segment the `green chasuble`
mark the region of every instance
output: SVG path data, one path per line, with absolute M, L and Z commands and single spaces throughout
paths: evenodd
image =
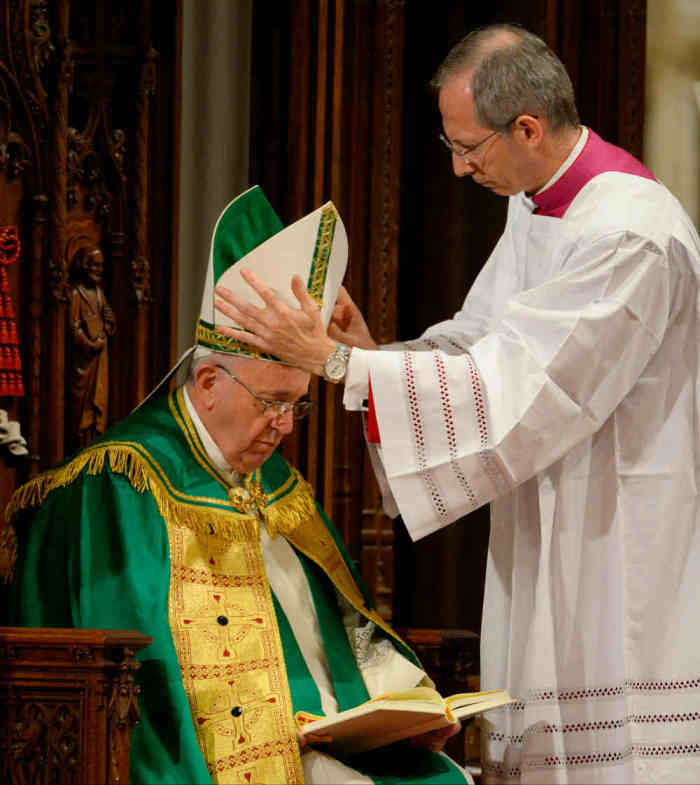
M 415 663 L 415 657 L 376 614 L 337 533 L 315 503 L 309 484 L 276 453 L 245 481 L 246 494 L 228 486 L 207 457 L 186 410 L 181 389 L 146 404 L 64 464 L 32 480 L 15 493 L 6 511 L 16 530 L 18 555 L 12 592 L 12 623 L 27 626 L 134 629 L 153 637 L 152 645 L 138 653 L 141 721 L 132 732 L 131 783 L 267 783 L 304 782 L 293 717 L 297 709 L 322 714 L 319 693 L 300 652 L 291 627 L 269 587 L 259 544 L 259 526 L 264 524 L 271 536 L 284 536 L 297 551 L 309 582 L 340 710 L 349 708 L 369 698 L 342 624 L 336 592 L 381 629 L 403 655 Z M 463 774 L 444 757 L 403 747 L 398 755 L 383 750 L 346 762 L 379 782 L 463 782 Z

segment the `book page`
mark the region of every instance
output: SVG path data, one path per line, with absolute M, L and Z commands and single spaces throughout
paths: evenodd
M 485 692 L 456 694 L 445 699 L 446 704 L 456 719 L 463 719 L 476 714 L 511 703 L 515 701 L 505 690 L 494 690 Z
M 507 692 L 499 690 L 476 693 L 455 694 L 444 700 L 434 689 L 418 687 L 410 690 L 380 696 L 351 709 L 326 717 L 320 717 L 303 712 L 297 712 L 296 719 L 299 730 L 307 735 L 316 733 L 332 737 L 332 741 L 322 747 L 330 752 L 353 754 L 369 750 L 447 726 L 459 720 L 514 701 Z

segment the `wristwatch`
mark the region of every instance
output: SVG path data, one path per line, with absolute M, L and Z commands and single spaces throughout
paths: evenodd
M 350 347 L 342 343 L 338 342 L 335 349 L 326 359 L 323 366 L 323 375 L 326 380 L 333 383 L 338 383 L 344 380 L 351 351 Z

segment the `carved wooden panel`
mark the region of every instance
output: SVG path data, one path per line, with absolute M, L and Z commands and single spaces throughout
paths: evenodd
M 0 409 L 21 427 L 27 454 L 15 455 L 0 442 L 0 505 L 4 506 L 14 486 L 99 435 L 140 401 L 170 366 L 175 215 L 173 163 L 177 142 L 174 124 L 180 1 L 163 14 L 147 0 L 11 0 L 0 9 L 0 229 L 16 226 L 21 248 L 17 261 L 6 269 L 10 300 L 16 320 L 24 395 L 12 394 L 2 383 L 8 366 L 18 362 L 3 349 L 6 299 L 0 296 Z
M 13 227 L 19 239 L 19 253 L 14 264 L 6 268 L 9 301 L 3 304 L 6 313 L 10 307 L 15 319 L 21 359 L 24 394 L 8 394 L 6 387 L 0 394 L 0 408 L 7 413 L 8 422 L 16 422 L 31 451 L 35 448 L 38 433 L 23 416 L 27 409 L 38 414 L 39 406 L 38 368 L 39 358 L 39 325 L 28 328 L 24 322 L 27 306 L 33 315 L 38 315 L 41 307 L 33 300 L 40 297 L 43 236 L 46 212 L 42 209 L 47 198 L 33 202 L 33 194 L 45 191 L 46 175 L 37 164 L 42 147 L 48 140 L 48 111 L 44 81 L 46 77 L 46 64 L 50 51 L 46 36 L 47 22 L 47 3 L 36 3 L 29 9 L 19 9 L 16 4 L 4 4 L 2 11 L 2 34 L 0 38 L 0 226 L 3 231 Z M 17 479 L 18 472 L 23 473 L 27 455 L 15 456 L 4 447 L 0 452 L 0 490 L 2 501 L 6 500 Z M 27 207 L 37 206 L 27 221 Z
M 137 698 L 139 690 L 134 675 L 139 665 L 133 658 L 136 651 L 150 644 L 151 638 L 132 631 L 114 631 L 35 629 L 0 627 L 0 777 L 10 785 L 37 785 L 107 783 L 127 783 L 129 778 L 130 729 L 139 721 Z
M 251 129 L 251 183 L 259 183 L 287 224 L 331 198 L 338 208 L 348 231 L 350 255 L 346 286 L 364 311 L 375 335 L 383 342 L 395 339 L 401 149 L 401 108 L 403 84 L 403 1 L 349 2 L 345 0 L 292 0 L 278 4 L 272 17 L 263 5 L 254 4 L 253 76 Z M 287 456 L 306 474 L 350 549 L 386 618 L 392 615 L 393 562 L 392 558 L 393 524 L 380 510 L 379 495 L 368 461 L 359 415 L 343 412 L 340 388 L 314 381 L 312 395 L 319 404 L 318 412 L 283 448 Z

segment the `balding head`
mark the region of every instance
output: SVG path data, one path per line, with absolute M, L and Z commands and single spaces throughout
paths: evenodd
M 564 66 L 542 39 L 518 26 L 504 24 L 475 29 L 454 46 L 436 72 L 430 84 L 438 91 L 454 78 L 469 75 L 476 121 L 485 127 L 508 130 L 509 123 L 521 114 L 530 114 L 546 119 L 549 127 L 554 131 L 576 127 L 579 121 L 572 85 Z

